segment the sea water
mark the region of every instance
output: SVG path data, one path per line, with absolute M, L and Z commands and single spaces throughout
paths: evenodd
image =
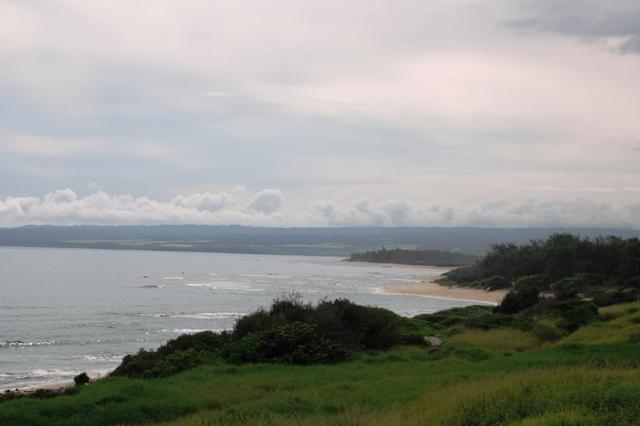
M 156 348 L 167 340 L 183 333 L 232 328 L 236 319 L 262 306 L 267 308 L 273 299 L 295 292 L 307 301 L 315 302 L 324 299 L 347 298 L 357 303 L 383 307 L 406 316 L 433 312 L 451 307 L 468 305 L 468 302 L 434 298 L 385 294 L 381 288 L 405 285 L 412 275 L 437 275 L 443 271 L 436 269 L 345 264 L 333 257 L 286 256 L 207 253 L 41 248 L 20 248 L 0 247 L 0 390 L 31 387 L 68 380 L 81 372 L 94 376 L 105 374 L 117 366 L 124 355 L 142 349 Z

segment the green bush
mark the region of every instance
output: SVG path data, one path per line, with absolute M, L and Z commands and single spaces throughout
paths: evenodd
M 234 340 L 239 340 L 250 334 L 257 334 L 294 322 L 299 322 L 315 325 L 319 333 L 331 341 L 353 350 L 372 349 L 387 349 L 403 340 L 398 325 L 401 318 L 392 312 L 385 309 L 358 305 L 345 299 L 339 299 L 332 301 L 322 301 L 316 306 L 302 303 L 297 296 L 288 296 L 287 298 L 277 299 L 269 310 L 261 309 L 238 320 L 231 335 Z
M 170 340 L 157 350 L 158 354 L 162 356 L 167 356 L 178 351 L 185 351 L 191 349 L 198 351 L 213 351 L 222 347 L 229 339 L 228 333 L 217 333 L 210 331 L 204 331 L 193 334 L 185 334 L 181 335 L 175 339 Z
M 480 281 L 478 285 L 488 291 L 492 291 L 502 289 L 511 288 L 512 284 L 511 281 L 503 276 L 498 275 L 494 275 L 494 276 Z
M 534 287 L 526 287 L 528 288 L 515 289 L 508 293 L 503 300 L 500 305 L 496 308 L 496 312 L 506 314 L 515 314 L 533 306 L 540 300 L 539 295 L 539 289 Z
M 330 341 L 319 333 L 316 326 L 299 322 L 293 322 L 256 334 L 250 334 L 237 341 L 226 346 L 222 351 L 222 357 L 227 361 L 233 363 L 256 362 L 271 362 L 307 365 L 305 364 L 335 363 L 349 358 L 349 352 L 343 347 Z
M 556 308 L 560 313 L 562 318 L 558 325 L 571 333 L 580 327 L 599 319 L 597 306 L 590 302 L 574 300 L 575 301 L 567 301 L 557 304 Z
M 142 377 L 163 377 L 187 370 L 215 358 L 217 352 L 230 338 L 225 334 L 220 334 L 208 331 L 198 333 L 182 335 L 175 339 L 170 340 L 155 351 L 141 349 L 135 354 L 125 356 L 120 364 L 111 374 L 115 376 Z
M 557 281 L 552 284 L 551 289 L 557 299 L 562 299 L 575 298 L 578 293 L 579 287 L 576 282 L 576 281 L 571 278 L 564 278 L 558 281 Z
M 597 294 L 593 299 L 593 303 L 598 306 L 602 307 L 632 302 L 640 300 L 640 290 L 632 289 L 615 289 L 610 291 L 602 291 Z
M 299 296 L 291 295 L 275 300 L 268 310 L 263 308 L 238 320 L 231 332 L 216 333 L 209 331 L 188 335 L 183 335 L 169 341 L 155 351 L 141 349 L 138 353 L 125 356 L 122 362 L 111 375 L 146 378 L 167 376 L 190 369 L 201 364 L 221 359 L 237 364 L 249 362 L 268 362 L 294 364 L 334 363 L 348 359 L 351 351 L 368 350 L 386 350 L 399 343 L 424 344 L 422 330 L 429 325 L 408 324 L 407 320 L 385 309 L 357 305 L 347 300 L 324 301 L 314 305 L 302 302 Z
M 421 314 L 414 317 L 413 318 L 448 327 L 450 326 L 462 324 L 466 321 L 475 318 L 481 318 L 492 314 L 492 308 L 488 306 L 471 305 L 466 307 L 454 308 L 441 311 L 431 314 Z
M 553 342 L 558 340 L 565 336 L 565 332 L 554 324 L 538 321 L 532 327 L 532 331 L 535 336 L 539 340 L 543 342 Z
M 76 386 L 79 386 L 84 385 L 89 383 L 90 379 L 86 372 L 84 372 L 74 377 L 74 382 Z

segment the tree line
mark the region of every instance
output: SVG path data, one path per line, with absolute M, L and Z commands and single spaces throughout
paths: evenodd
M 593 301 L 598 307 L 637 300 L 640 296 L 640 241 L 636 238 L 624 239 L 612 236 L 590 239 L 568 234 L 555 234 L 544 240 L 535 240 L 525 245 L 503 244 L 494 245 L 488 254 L 480 261 L 475 264 L 448 272 L 445 278 L 457 284 L 494 290 L 500 288 L 506 288 L 511 290 L 502 304 L 504 312 L 517 312 L 533 306 L 541 300 L 552 298 L 556 300 L 579 299 Z
M 439 250 L 415 250 L 403 249 L 398 247 L 391 249 L 383 247 L 378 250 L 374 250 L 351 254 L 348 261 L 357 262 L 390 263 L 414 265 L 445 266 L 455 266 L 470 265 L 477 261 L 480 257 L 464 253 Z

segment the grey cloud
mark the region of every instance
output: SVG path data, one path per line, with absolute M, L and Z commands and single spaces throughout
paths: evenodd
M 616 49 L 621 53 L 640 53 L 640 6 L 639 2 L 621 0 L 607 1 L 592 0 L 584 1 L 571 1 L 538 0 L 528 2 L 521 12 L 525 17 L 510 20 L 506 23 L 514 28 L 544 31 L 576 36 L 586 40 L 593 40 L 610 37 L 620 37 L 626 39 Z
M 523 227 L 538 226 L 543 227 L 570 226 L 640 227 L 640 204 L 623 206 L 580 199 L 562 202 L 541 202 L 530 199 L 522 201 L 505 201 L 485 203 L 457 202 L 415 202 L 407 200 L 392 200 L 379 203 L 373 203 L 360 201 L 350 206 L 342 206 L 331 203 L 323 203 L 317 206 L 323 220 L 323 225 L 340 226 L 446 226 L 513 227 Z
M 266 189 L 261 191 L 254 196 L 249 206 L 252 209 L 258 212 L 269 214 L 274 212 L 278 210 L 283 206 L 284 202 L 284 197 L 282 192 L 276 189 Z

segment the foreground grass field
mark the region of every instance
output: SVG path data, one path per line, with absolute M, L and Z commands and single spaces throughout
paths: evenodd
M 351 425 L 385 424 L 445 425 L 634 425 L 640 418 L 640 347 L 637 342 L 640 303 L 606 307 L 600 311 L 601 321 L 581 328 L 569 335 L 553 342 L 541 340 L 534 333 L 507 327 L 485 330 L 461 328 L 442 330 L 443 347 L 402 347 L 386 352 L 362 354 L 356 360 L 334 365 L 297 366 L 273 364 L 248 364 L 236 366 L 220 362 L 205 365 L 171 377 L 152 379 L 109 378 L 84 387 L 73 393 L 49 399 L 20 398 L 0 403 L 0 425 L 98 425 L 129 424 L 201 425 L 270 424 Z

